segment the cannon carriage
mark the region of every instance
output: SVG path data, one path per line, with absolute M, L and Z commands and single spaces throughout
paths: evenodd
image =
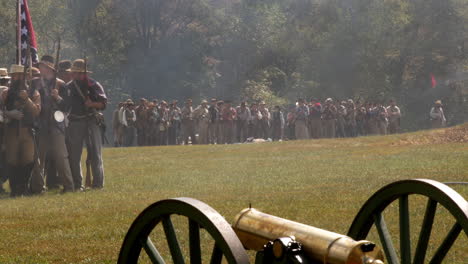
M 468 257 L 468 245 L 461 246 L 461 250 L 451 250 L 458 237 L 468 234 L 468 203 L 462 196 L 446 185 L 432 180 L 417 179 L 400 181 L 387 185 L 375 193 L 361 208 L 351 225 L 346 235 L 339 234 L 266 214 L 253 208 L 248 208 L 241 211 L 230 224 L 211 207 L 197 200 L 189 198 L 170 199 L 157 202 L 145 209 L 132 224 L 123 242 L 117 263 L 138 263 L 145 259 L 152 263 L 249 263 L 253 258 L 257 264 L 268 263 L 285 263 L 376 264 L 383 263 L 402 264 L 443 263 L 447 255 L 456 254 Z M 431 236 L 436 232 L 444 232 L 435 222 L 437 214 L 443 214 L 448 219 L 449 231 L 442 235 L 443 239 L 434 246 L 429 243 Z M 188 243 L 182 244 L 178 237 L 181 233 L 174 225 L 172 220 L 176 217 L 188 222 Z M 410 217 L 413 204 L 409 202 L 415 195 L 417 203 L 424 203 L 415 209 L 423 216 L 420 226 L 413 226 Z M 398 208 L 396 216 L 390 220 L 397 220 L 398 232 L 390 232 L 384 215 L 385 211 Z M 169 256 L 163 257 L 157 248 L 163 244 Z M 377 234 L 375 242 L 367 240 L 374 228 Z M 207 245 L 202 243 L 207 237 L 213 240 Z M 416 240 L 411 234 L 410 229 L 417 232 Z M 156 236 L 152 235 L 158 227 L 159 231 Z M 396 247 L 393 242 L 396 237 L 398 242 Z

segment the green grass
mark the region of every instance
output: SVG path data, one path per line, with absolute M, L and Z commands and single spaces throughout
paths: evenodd
M 215 146 L 191 146 L 106 149 L 104 153 L 106 182 L 105 190 L 61 195 L 52 193 L 39 197 L 0 200 L 0 263 L 115 263 L 124 237 L 131 223 L 144 208 L 158 200 L 175 197 L 192 197 L 208 203 L 231 222 L 235 215 L 249 204 L 264 212 L 345 234 L 359 208 L 376 190 L 393 181 L 412 178 L 427 178 L 442 181 L 468 181 L 468 143 L 423 144 L 415 145 L 403 143 L 406 138 L 418 138 L 429 132 L 421 132 L 417 134 L 351 139 L 303 141 L 245 145 Z M 462 234 L 448 263 L 465 263 L 468 258 L 466 234 Z M 468 186 L 454 186 L 464 197 L 468 197 Z M 422 208 L 418 208 L 412 219 L 417 219 L 421 213 Z M 444 236 L 442 232 L 434 235 L 436 240 Z M 186 243 L 186 238 L 182 238 L 182 243 Z

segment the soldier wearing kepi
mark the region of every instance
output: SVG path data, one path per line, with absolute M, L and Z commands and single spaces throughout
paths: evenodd
M 64 113 L 67 109 L 66 101 L 68 96 L 64 81 L 56 78 L 56 71 L 53 56 L 46 55 L 41 58 L 39 66 L 42 77 L 33 79 L 33 87 L 40 93 L 42 109 L 38 120 L 39 130 L 37 140 L 39 162 L 35 164 L 31 182 L 31 191 L 36 194 L 46 191 L 45 184 L 46 170 L 45 172 L 46 158 L 51 158 L 54 162 L 59 178 L 64 186 L 63 191 L 66 192 L 74 191 L 74 185 L 71 174 L 68 153 L 65 141 L 65 136 L 66 122 Z
M 72 78 L 71 75 L 71 71 L 70 71 L 72 64 L 70 60 L 63 60 L 58 63 L 57 75 L 57 79 L 58 78 L 62 80 L 66 83 L 70 82 Z
M 70 165 L 75 189 L 82 189 L 82 179 L 81 160 L 83 145 L 85 141 L 90 156 L 93 179 L 92 188 L 103 188 L 104 184 L 104 170 L 101 149 L 102 151 L 101 123 L 103 122 L 99 111 L 104 110 L 107 103 L 107 99 L 103 87 L 96 81 L 88 77 L 88 72 L 86 62 L 82 59 L 78 59 L 73 62 L 71 70 L 72 76 L 72 80 L 66 87 L 69 93 L 68 107 L 70 110 L 69 120 L 70 124 L 68 128 L 70 159 Z
M 6 109 L 5 115 L 8 119 L 5 129 L 5 146 L 7 155 L 6 160 L 11 192 L 12 197 L 20 196 L 28 194 L 28 185 L 33 167 L 35 158 L 34 130 L 34 120 L 38 117 L 41 110 L 41 101 L 39 92 L 30 88 L 25 84 L 24 67 L 19 65 L 12 65 L 10 72 L 11 72 L 12 81 L 9 89 L 4 91 L 1 97 Z
M 48 189 L 53 189 L 57 188 L 60 183 L 59 175 L 58 175 L 55 162 L 52 157 L 46 156 L 46 160 L 45 169 L 47 177 L 46 176 L 46 181 Z M 70 60 L 63 60 L 58 63 L 56 76 L 57 78 L 62 80 L 66 83 L 68 83 L 71 79 L 71 74 L 70 69 L 72 64 Z M 47 155 L 51 155 L 50 153 Z

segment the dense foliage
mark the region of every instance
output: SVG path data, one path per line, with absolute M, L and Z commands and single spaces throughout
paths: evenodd
M 448 118 L 452 124 L 468 120 L 468 94 L 467 90 L 468 68 L 468 0 L 235 0 L 30 0 L 29 3 L 39 42 L 40 54 L 53 53 L 60 35 L 62 40 L 63 58 L 75 58 L 87 54 L 97 79 L 104 84 L 113 104 L 122 99 L 144 97 L 182 100 L 189 97 L 197 99 L 214 97 L 238 101 L 242 99 L 264 99 L 271 105 L 292 103 L 298 97 L 319 97 L 352 98 L 363 101 L 397 99 L 405 116 L 403 126 L 409 129 L 422 128 L 428 120 L 428 110 L 434 100 L 440 98 L 444 101 Z M 14 63 L 15 49 L 15 21 L 14 0 L 0 0 L 0 66 Z M 438 82 L 434 89 L 431 83 L 432 74 Z

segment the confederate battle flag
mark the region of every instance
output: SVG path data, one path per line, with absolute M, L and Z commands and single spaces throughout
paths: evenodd
M 33 64 L 38 62 L 37 45 L 36 38 L 30 14 L 27 0 L 18 0 L 18 23 L 17 21 L 18 27 L 18 43 L 19 47 L 18 48 L 19 52 L 18 61 L 21 56 L 21 61 L 17 64 L 29 64 L 29 58 L 26 58 L 27 54 L 28 41 L 31 48 L 31 57 Z

